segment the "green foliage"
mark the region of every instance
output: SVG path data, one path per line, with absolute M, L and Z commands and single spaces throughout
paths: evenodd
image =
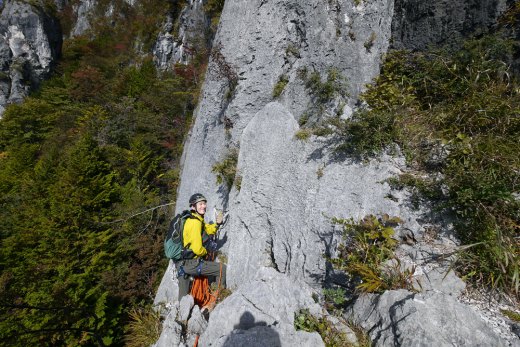
M 159 338 L 162 328 L 162 324 L 159 313 L 150 307 L 143 308 L 132 308 L 129 313 L 130 322 L 127 327 L 127 333 L 125 339 L 125 345 L 129 347 L 136 347 L 149 346 L 155 343 Z
M 215 32 L 219 22 L 220 16 L 224 6 L 225 2 L 225 0 L 209 0 L 205 3 L 204 8 L 205 12 L 208 13 L 211 19 L 211 23 L 212 31 Z
M 212 168 L 212 172 L 216 174 L 216 178 L 217 184 L 225 184 L 228 190 L 232 187 L 234 182 L 237 175 L 237 171 L 238 157 L 239 152 L 237 148 L 232 148 L 226 155 L 222 162 L 215 164 Z M 239 189 L 240 183 L 239 183 L 237 188 Z
M 287 47 L 285 52 L 287 57 L 288 56 L 300 57 L 300 52 L 298 48 L 294 44 L 290 43 Z
M 346 302 L 346 290 L 343 288 L 327 288 L 323 290 L 324 297 L 326 302 L 331 303 L 335 306 L 341 306 L 345 304 Z
M 301 141 L 305 141 L 309 139 L 312 134 L 312 130 L 305 128 L 298 130 L 295 135 L 295 138 Z
M 370 36 L 364 44 L 365 49 L 370 52 L 375 42 L 377 36 L 376 36 L 375 32 L 371 32 Z
M 296 330 L 301 330 L 309 332 L 318 332 L 322 338 L 322 339 L 326 347 L 339 347 L 370 346 L 370 342 L 363 344 L 354 344 L 348 340 L 346 334 L 340 331 L 325 317 L 316 317 L 310 314 L 309 310 L 305 309 L 295 313 L 294 324 Z M 361 338 L 357 337 L 359 341 L 365 343 L 368 339 L 366 332 Z M 361 331 L 360 329 L 356 329 L 356 331 Z
M 357 340 L 357 342 L 356 347 L 370 347 L 372 346 L 372 342 L 369 335 L 367 331 L 363 329 L 360 325 L 355 323 L 352 321 L 348 321 L 349 328 L 353 331 L 356 336 Z
M 299 122 L 301 127 L 305 126 L 310 129 L 315 128 L 317 124 L 322 124 L 323 114 L 326 113 L 338 114 L 344 107 L 343 99 L 348 96 L 346 79 L 341 75 L 337 69 L 333 68 L 328 69 L 327 79 L 323 82 L 321 75 L 315 71 L 309 74 L 306 66 L 298 69 L 297 75 L 304 83 L 306 88 L 309 92 L 310 96 L 310 101 L 306 109 L 301 116 Z M 308 135 L 317 129 L 313 129 Z
M 442 205 L 457 214 L 456 231 L 464 244 L 476 244 L 459 257 L 458 270 L 465 274 L 474 274 L 471 278 L 475 284 L 494 286 L 517 296 L 520 291 L 520 245 L 518 241 L 520 210 L 518 176 L 520 161 L 517 150 L 520 139 L 520 120 L 517 115 L 520 108 L 520 96 L 518 82 L 512 78 L 507 65 L 512 58 L 512 42 L 496 35 L 465 42 L 463 49 L 456 51 L 442 50 L 414 53 L 399 51 L 387 55 L 381 74 L 363 96 L 371 110 L 356 113 L 352 120 L 334 120 L 331 132 L 338 137 L 338 148 L 363 157 L 371 156 L 391 147 L 393 142 L 398 144 L 406 156 L 410 169 L 417 173 L 400 179 L 404 186 L 413 187 L 430 198 L 445 200 Z
M 217 303 L 219 303 L 223 301 L 228 297 L 231 295 L 232 295 L 233 291 L 231 289 L 227 288 L 221 288 L 219 292 L 218 291 Z
M 520 323 L 520 313 L 512 311 L 513 310 L 500 310 L 502 314 L 503 314 L 513 321 L 517 323 Z
M 344 230 L 344 242 L 340 244 L 338 257 L 331 260 L 333 266 L 354 276 L 358 282 L 357 289 L 362 292 L 382 292 L 386 290 L 404 288 L 413 290 L 412 276 L 414 271 L 409 269 L 402 270 L 399 260 L 395 257 L 394 252 L 398 242 L 393 238 L 394 227 L 402 221 L 397 217 L 390 217 L 386 214 L 379 218 L 369 214 L 357 223 L 352 220 L 333 219 L 334 223 L 342 225 Z
M 328 70 L 327 79 L 323 82 L 321 76 L 318 72 L 314 72 L 304 78 L 306 88 L 309 89 L 316 105 L 324 105 L 330 102 L 337 96 L 347 96 L 346 82 L 345 78 L 341 75 L 337 69 L 331 68 Z
M 279 97 L 285 88 L 289 81 L 286 75 L 281 75 L 279 78 L 278 82 L 275 85 L 273 89 L 273 93 L 272 94 L 273 98 L 275 98 Z
M 156 36 L 151 28 L 162 21 L 168 8 L 156 2 L 141 2 L 131 7 L 123 1 L 116 1 L 113 18 L 94 21 L 90 35 L 64 40 L 62 57 L 55 75 L 21 105 L 9 105 L 0 121 L 0 236 L 2 245 L 0 253 L 0 341 L 11 346 L 44 345 L 121 345 L 124 341 L 124 329 L 133 306 L 150 303 L 166 264 L 162 249 L 163 234 L 168 220 L 168 211 L 161 209 L 129 218 L 138 211 L 175 199 L 182 146 L 195 107 L 208 57 L 201 54 L 189 65 L 175 68 L 175 72 L 159 74 L 150 58 L 132 50 L 136 40 L 147 46 Z
M 326 136 L 334 134 L 336 141 L 335 150 L 339 152 L 343 152 L 361 159 L 365 159 L 378 153 L 383 149 L 387 148 L 390 149 L 395 140 L 399 130 L 394 124 L 394 117 L 389 113 L 381 112 L 375 111 L 363 111 L 355 113 L 350 119 L 342 119 L 335 117 L 328 120 L 314 130 L 314 134 L 318 136 Z
M 323 177 L 324 173 L 324 166 L 320 166 L 317 170 L 316 175 L 317 173 L 317 178 L 319 179 Z

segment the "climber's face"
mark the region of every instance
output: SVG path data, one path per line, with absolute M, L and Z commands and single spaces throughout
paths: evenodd
M 204 215 L 206 211 L 207 205 L 206 201 L 200 201 L 195 204 L 195 208 L 196 212 L 202 216 Z

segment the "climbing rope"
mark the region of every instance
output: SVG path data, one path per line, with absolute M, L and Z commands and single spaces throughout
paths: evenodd
M 190 294 L 193 296 L 195 304 L 199 305 L 199 307 L 210 306 L 216 303 L 221 286 L 222 270 L 222 264 L 220 264 L 220 271 L 218 285 L 216 290 L 212 294 L 208 278 L 205 276 L 198 276 L 194 278 L 192 285 Z M 195 341 L 193 347 L 197 347 L 198 345 L 199 335 L 196 335 Z M 213 252 L 207 257 L 212 260 L 213 260 L 215 256 Z
M 221 288 L 222 268 L 222 264 L 220 264 L 220 271 L 218 284 L 216 289 L 213 293 L 210 287 L 208 278 L 205 276 L 196 276 L 193 281 L 190 293 L 194 299 L 195 303 L 200 307 L 209 306 L 213 306 L 217 299 Z M 213 261 L 215 257 L 215 252 L 210 252 L 206 259 Z

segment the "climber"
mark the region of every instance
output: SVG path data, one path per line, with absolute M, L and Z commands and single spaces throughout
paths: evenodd
M 179 269 L 178 276 L 179 288 L 179 292 L 178 296 L 179 300 L 189 292 L 190 281 L 189 276 L 212 276 L 216 277 L 216 282 L 221 288 L 225 288 L 226 284 L 226 268 L 225 264 L 213 261 L 203 260 L 208 252 L 203 243 L 203 236 L 215 234 L 223 221 L 223 217 L 221 213 L 217 214 L 215 218 L 215 223 L 204 223 L 204 217 L 207 206 L 207 200 L 201 193 L 196 193 L 191 196 L 189 201 L 191 217 L 186 220 L 183 231 L 183 246 L 187 249 L 184 253 L 183 260 L 176 262 L 176 268 Z M 209 312 L 214 308 L 214 302 L 208 307 L 201 308 Z

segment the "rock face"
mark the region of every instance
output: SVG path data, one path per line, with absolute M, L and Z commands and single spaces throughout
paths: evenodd
M 454 297 L 431 292 L 426 294 L 415 294 L 402 290 L 388 291 L 381 295 L 369 295 L 359 298 L 351 310 L 352 314 L 357 322 L 368 331 L 378 330 L 372 337 L 373 346 L 387 346 L 391 345 L 408 346 L 500 346 L 505 345 L 472 309 L 458 302 Z
M 327 267 L 324 255 L 334 255 L 341 232 L 332 226 L 329 217 L 362 219 L 365 215 L 386 213 L 400 217 L 422 246 L 401 246 L 399 252 L 409 263 L 417 267 L 416 279 L 424 284 L 423 293 L 416 297 L 428 304 L 416 308 L 412 299 L 407 301 L 403 315 L 387 316 L 389 307 L 412 294 L 401 292 L 355 306 L 353 316 L 367 317 L 371 337 L 386 345 L 414 344 L 422 336 L 429 345 L 444 345 L 447 340 L 469 344 L 479 337 L 491 344 L 501 345 L 499 338 L 476 316 L 474 325 L 467 325 L 479 330 L 480 335 L 470 336 L 468 329 L 455 338 L 456 331 L 444 330 L 429 322 L 430 311 L 454 327 L 465 326 L 468 309 L 454 299 L 465 286 L 452 272 L 445 276 L 448 265 L 430 266 L 425 254 L 442 254 L 444 248 L 457 246 L 449 236 L 449 229 L 440 223 L 441 235 L 431 246 L 422 242 L 426 223 L 436 223 L 425 210 L 411 210 L 405 192 L 393 191 L 385 180 L 400 172 L 405 160 L 387 156 L 365 163 L 336 156 L 330 142 L 316 137 L 303 141 L 295 138 L 302 124 L 337 114 L 347 118 L 358 105 L 358 95 L 378 73 L 382 55 L 388 50 L 392 37 L 402 37 L 398 43 L 404 45 L 421 34 L 419 25 L 409 37 L 399 34 L 399 21 L 405 23 L 411 13 L 419 17 L 423 7 L 411 12 L 411 2 L 387 0 L 361 1 L 356 6 L 349 0 L 288 0 L 226 0 L 194 125 L 184 148 L 183 167 L 176 208 L 178 212 L 185 209 L 190 195 L 199 191 L 208 197 L 208 212 L 214 207 L 227 209 L 230 217 L 220 233 L 220 244 L 228 259 L 228 284 L 235 293 L 219 305 L 210 317 L 207 328 L 201 337 L 202 345 L 220 346 L 249 345 L 251 341 L 265 340 L 276 346 L 279 338 L 283 346 L 314 337 L 296 332 L 291 326 L 296 305 L 293 300 L 308 300 L 307 285 L 320 293 L 322 284 L 332 282 L 342 284 L 344 280 Z M 306 84 L 305 76 L 316 72 L 324 82 L 331 69 L 348 81 L 347 93 L 340 93 L 318 106 L 318 98 Z M 237 175 L 233 187 L 217 184 L 212 168 L 234 151 L 238 151 Z M 434 28 L 445 20 L 449 22 L 462 16 L 469 29 L 483 22 L 473 15 L 472 1 L 468 0 L 465 14 L 439 11 L 430 25 Z M 421 45 L 442 41 L 451 34 L 448 29 L 437 39 L 424 30 Z M 410 333 L 412 322 L 403 318 L 413 312 L 413 325 L 424 327 L 424 334 L 418 337 Z M 159 291 L 162 300 L 176 300 L 162 286 Z M 287 81 L 281 93 L 272 94 L 281 79 Z M 413 336 L 384 332 L 390 328 L 377 323 L 388 321 L 392 330 Z M 290 293 L 280 292 L 281 282 L 289 284 Z M 245 322 L 265 322 L 260 325 L 239 323 L 242 315 Z M 502 4 L 497 2 L 493 10 L 499 14 Z M 450 9 L 451 3 L 444 1 L 438 5 Z M 448 314 L 439 308 L 449 303 Z M 368 306 L 378 311 L 369 317 Z M 162 283 L 175 286 L 175 280 L 168 280 Z M 387 300 L 387 305 L 377 305 L 378 300 Z M 459 26 L 451 26 L 451 32 L 459 30 Z M 171 265 L 167 276 L 175 272 Z M 439 17 L 446 12 L 448 19 Z M 428 333 L 430 324 L 434 333 Z
M 392 36 L 393 42 L 392 46 L 398 49 L 425 49 L 433 45 L 447 44 L 454 43 L 458 40 L 474 35 L 482 34 L 495 24 L 500 14 L 504 12 L 511 1 L 501 0 L 434 1 L 411 0 L 395 0 L 395 12 L 392 24 Z
M 0 116 L 3 112 L 6 104 L 19 102 L 49 74 L 54 62 L 61 52 L 62 37 L 59 25 L 55 19 L 40 8 L 21 1 L 12 0 L 5 3 L 0 16 Z
M 84 34 L 90 27 L 90 19 L 89 17 L 96 4 L 96 0 L 80 0 L 73 8 L 74 12 L 76 15 L 77 19 L 74 26 L 71 31 L 71 36 L 78 36 Z
M 172 70 L 176 63 L 188 63 L 195 53 L 195 46 L 199 45 L 206 46 L 206 42 L 205 33 L 209 26 L 209 20 L 204 11 L 204 0 L 191 0 L 183 9 L 178 19 L 173 18 L 173 15 L 169 15 L 155 44 L 152 50 L 155 63 L 158 69 L 165 71 Z M 174 26 L 177 20 L 177 27 Z
M 324 346 L 318 334 L 294 330 L 294 314 L 302 309 L 308 309 L 312 314 L 321 315 L 321 308 L 312 300 L 312 290 L 304 283 L 294 281 L 271 268 L 260 268 L 256 273 L 253 279 L 244 283 L 241 287 L 212 311 L 208 327 L 201 336 L 199 342 L 199 346 L 274 346 Z

